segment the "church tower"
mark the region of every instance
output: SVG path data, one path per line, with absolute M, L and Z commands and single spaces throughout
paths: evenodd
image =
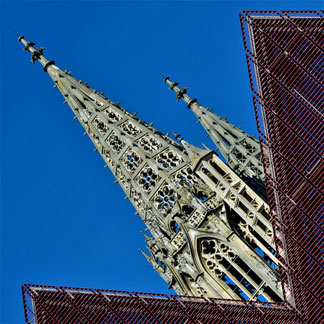
M 178 294 L 233 299 L 279 301 L 283 299 L 281 285 L 277 267 L 280 266 L 276 255 L 269 208 L 257 183 L 262 187 L 263 173 L 257 141 L 248 135 L 201 106 L 186 94 L 186 89 L 179 89 L 176 83 L 166 80 L 177 94 L 177 99 L 183 99 L 193 111 L 214 140 L 220 151 L 224 154 L 227 164 L 220 160 L 215 152 L 198 148 L 190 144 L 178 136 L 174 140 L 159 131 L 119 105 L 74 77 L 68 72 L 62 70 L 43 56 L 43 46 L 36 50 L 33 42 L 27 42 L 22 35 L 19 40 L 25 45 L 24 49 L 31 53 L 32 62 L 39 61 L 63 96 L 78 120 L 102 157 L 126 195 L 147 227 L 144 234 L 149 254 L 142 252 L 157 272 Z

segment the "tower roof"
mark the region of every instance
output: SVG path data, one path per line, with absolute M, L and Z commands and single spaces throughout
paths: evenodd
M 170 85 L 169 89 L 175 91 L 178 102 L 181 98 L 186 103 L 188 108 L 191 109 L 207 132 L 220 152 L 231 168 L 237 172 L 245 175 L 250 178 L 263 181 L 264 177 L 263 167 L 261 161 L 261 155 L 260 146 L 258 140 L 246 133 L 239 127 L 237 127 L 227 121 L 227 117 L 223 118 L 212 112 L 212 109 L 204 107 L 197 102 L 197 99 L 191 98 L 187 93 L 187 87 L 180 89 L 177 82 L 171 81 L 169 77 L 165 77 L 164 81 Z

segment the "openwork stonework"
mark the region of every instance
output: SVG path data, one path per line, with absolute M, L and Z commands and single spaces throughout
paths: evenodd
M 159 182 L 160 178 L 157 171 L 152 167 L 150 166 L 145 166 L 142 170 L 137 178 L 137 182 L 140 186 L 144 192 L 148 194 L 156 187 L 158 182 Z
M 134 173 L 134 172 L 138 167 L 142 160 L 141 159 L 139 155 L 135 152 L 131 150 L 128 150 L 124 155 L 122 159 L 122 162 L 125 167 L 130 173 Z
M 175 152 L 171 150 L 167 149 L 155 157 L 155 159 L 159 165 L 166 169 L 171 169 L 176 167 L 183 162 L 182 158 Z
M 149 152 L 153 152 L 157 150 L 162 147 L 161 143 L 155 138 L 153 136 L 149 135 L 145 135 L 142 137 L 137 141 L 139 145 L 143 148 L 144 151 Z
M 158 191 L 154 198 L 154 203 L 158 211 L 164 216 L 165 216 L 169 213 L 170 213 L 175 204 L 176 200 L 176 193 L 174 189 L 169 185 L 163 185 Z
M 139 128 L 134 124 L 128 120 L 127 121 L 119 126 L 125 133 L 132 137 L 135 137 L 141 133 L 142 133 L 141 129 Z
M 115 154 L 119 154 L 121 150 L 122 150 L 125 145 L 125 144 L 117 134 L 113 132 L 109 137 L 107 141 L 107 142 L 109 146 Z
M 50 76 L 88 135 L 122 188 L 146 226 L 145 232 L 148 254 L 142 252 L 147 260 L 172 289 L 184 297 L 152 296 L 111 291 L 48 287 L 29 285 L 23 287 L 26 321 L 30 323 L 54 322 L 63 313 L 71 323 L 77 318 L 80 323 L 116 322 L 179 323 L 322 323 L 323 298 L 322 294 L 323 278 L 320 243 L 322 239 L 323 187 L 321 180 L 324 172 L 322 138 L 324 132 L 322 111 L 324 91 L 323 64 L 324 12 L 264 11 L 251 11 L 240 14 L 240 18 L 258 128 L 260 136 L 258 140 L 201 105 L 187 94 L 187 87 L 181 88 L 167 76 L 164 80 L 176 94 L 196 116 L 224 158 L 225 163 L 212 151 L 195 147 L 176 135 L 173 140 L 107 98 L 61 69 L 43 56 L 43 49 L 34 49 L 34 43 L 25 41 L 23 35 L 19 39 L 32 56 L 32 61 L 39 61 Z
M 109 107 L 103 110 L 103 114 L 112 122 L 116 122 L 122 119 L 122 116 L 111 108 Z

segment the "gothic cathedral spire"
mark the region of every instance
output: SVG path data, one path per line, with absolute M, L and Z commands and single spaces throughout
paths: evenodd
M 169 89 L 175 91 L 177 102 L 181 99 L 186 103 L 188 108 L 192 110 L 198 119 L 198 121 L 203 126 L 226 161 L 233 170 L 241 175 L 249 184 L 253 189 L 257 190 L 263 199 L 266 199 L 266 191 L 263 183 L 264 179 L 264 173 L 261 161 L 261 154 L 259 142 L 256 139 L 237 127 L 227 121 L 227 118 L 223 118 L 212 112 L 212 110 L 204 107 L 198 103 L 196 99 L 191 98 L 187 93 L 187 87 L 180 89 L 177 82 L 171 81 L 169 77 L 165 77 L 164 80 L 170 86 Z
M 273 301 L 282 300 L 281 285 L 277 270 L 278 260 L 275 255 L 275 249 L 269 207 L 249 185 L 216 156 L 214 152 L 197 148 L 181 139 L 180 143 L 173 140 L 122 107 L 75 78 L 68 72 L 62 70 L 43 56 L 43 48 L 36 50 L 33 43 L 25 41 L 22 35 L 19 39 L 32 56 L 32 62 L 39 61 L 54 81 L 54 87 L 58 88 L 80 123 L 100 154 L 122 188 L 146 226 L 151 235 L 145 235 L 149 255 L 144 255 L 161 277 L 179 294 L 237 299 L 266 300 Z M 183 97 L 189 105 L 195 101 L 179 89 L 177 93 L 179 99 Z

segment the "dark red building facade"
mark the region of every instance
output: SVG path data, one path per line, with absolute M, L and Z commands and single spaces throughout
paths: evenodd
M 273 225 L 276 233 L 278 257 L 285 267 L 280 270 L 286 302 L 295 307 L 307 323 L 313 322 L 318 323 L 322 321 L 321 317 L 323 310 L 323 218 L 324 210 L 323 187 L 324 164 L 323 159 L 324 147 L 323 143 L 324 133 L 324 23 L 323 12 L 309 11 L 258 12 L 242 12 L 240 18 L 256 117 L 261 140 L 263 163 L 266 176 L 267 191 L 270 205 L 277 217 Z
M 323 221 L 324 201 L 323 197 L 324 171 L 323 151 L 324 125 L 324 11 L 245 11 L 240 14 L 240 19 L 258 129 L 260 137 L 269 203 L 274 213 L 273 224 L 276 235 L 277 255 L 282 265 L 280 271 L 284 292 L 285 302 L 276 304 L 251 301 L 236 301 L 143 293 L 31 285 L 23 285 L 24 310 L 27 323 L 319 323 L 323 322 Z

